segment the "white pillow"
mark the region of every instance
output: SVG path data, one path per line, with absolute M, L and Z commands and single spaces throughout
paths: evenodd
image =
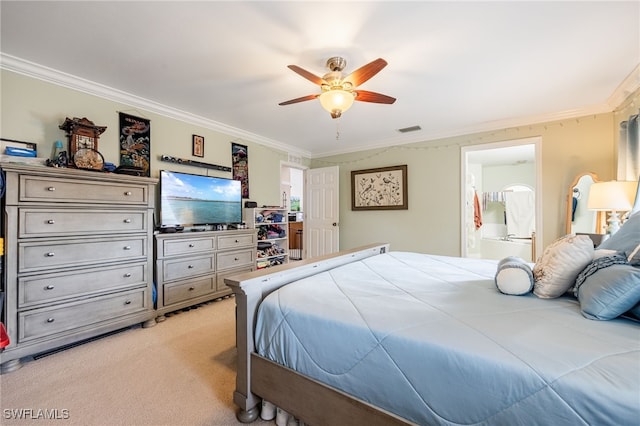
M 533 293 L 541 298 L 555 298 L 564 294 L 573 286 L 578 275 L 593 259 L 594 255 L 593 243 L 589 236 L 570 234 L 558 239 L 547 247 L 538 261 L 534 266 L 533 271 L 535 280 Z
M 534 281 L 531 267 L 521 258 L 511 256 L 501 260 L 498 264 L 495 279 L 496 286 L 501 293 L 511 295 L 523 295 L 528 293 L 533 289 Z

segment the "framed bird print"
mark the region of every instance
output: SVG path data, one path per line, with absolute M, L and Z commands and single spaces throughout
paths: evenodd
M 352 210 L 408 210 L 407 173 L 407 165 L 400 165 L 389 167 L 351 171 L 352 203 Z

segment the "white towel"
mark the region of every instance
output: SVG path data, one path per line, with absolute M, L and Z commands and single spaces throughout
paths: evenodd
M 533 191 L 516 191 L 514 192 L 505 192 L 505 203 L 506 217 L 507 233 L 515 237 L 524 238 L 529 238 L 535 230 L 535 200 Z

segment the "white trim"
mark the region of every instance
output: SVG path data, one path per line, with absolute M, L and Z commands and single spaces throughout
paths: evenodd
M 618 107 L 633 93 L 640 87 L 640 65 L 639 63 L 615 90 L 608 100 L 608 104 L 613 111 Z
M 174 108 L 104 85 L 78 77 L 37 64 L 0 52 L 0 68 L 74 90 L 130 106 L 143 109 L 150 112 L 219 132 L 248 141 L 254 142 L 288 152 L 294 151 L 305 157 L 309 157 L 310 153 L 265 137 L 252 133 Z
M 65 73 L 16 57 L 0 52 L 0 68 L 58 85 L 142 109 L 168 117 L 277 149 L 298 154 L 304 157 L 312 159 L 398 145 L 403 145 L 471 134 L 494 131 L 521 126 L 568 119 L 597 114 L 611 112 L 626 99 L 626 97 L 640 87 L 640 63 L 616 89 L 606 102 L 583 108 L 547 114 L 481 123 L 477 125 L 437 132 L 420 131 L 408 137 L 404 135 L 377 141 L 365 146 L 332 150 L 314 153 L 280 142 L 183 111 L 100 84 Z

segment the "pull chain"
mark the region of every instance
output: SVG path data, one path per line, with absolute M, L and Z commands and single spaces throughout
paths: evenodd
M 336 121 L 336 140 L 339 140 L 340 137 L 339 126 L 340 123 L 338 118 Z

